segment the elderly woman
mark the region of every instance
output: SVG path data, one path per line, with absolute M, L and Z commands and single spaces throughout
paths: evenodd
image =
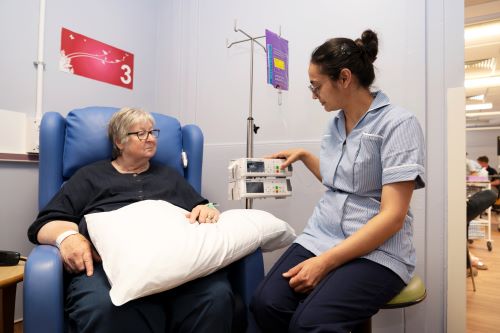
M 56 245 L 59 249 L 68 275 L 65 293 L 65 307 L 71 331 L 82 332 L 227 332 L 231 330 L 233 297 L 228 279 L 224 270 L 187 283 L 172 290 L 135 300 L 118 307 L 112 304 L 109 295 L 110 287 L 97 254 L 89 240 L 84 215 L 89 213 L 115 210 L 131 203 L 148 199 L 164 200 L 190 211 L 188 215 L 190 222 L 215 223 L 220 213 L 197 193 L 179 173 L 165 166 L 152 163 L 150 159 L 155 155 L 159 130 L 154 128 L 155 123 L 151 114 L 137 108 L 123 108 L 111 117 L 108 129 L 109 137 L 113 144 L 113 159 L 100 161 L 84 167 L 74 174 L 40 213 L 29 229 L 28 236 L 33 243 Z

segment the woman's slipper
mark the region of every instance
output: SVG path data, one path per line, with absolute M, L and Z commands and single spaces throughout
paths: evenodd
M 483 261 L 477 260 L 472 262 L 472 266 L 480 270 L 486 270 L 488 269 L 487 265 L 482 262 Z

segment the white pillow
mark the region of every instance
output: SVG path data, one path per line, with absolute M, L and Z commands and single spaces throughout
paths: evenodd
M 145 200 L 124 207 L 114 211 L 89 214 L 85 216 L 91 239 L 103 261 L 103 267 L 111 286 L 110 295 L 113 304 L 118 306 L 137 298 L 171 289 L 184 283 L 209 274 L 251 253 L 260 247 L 265 251 L 269 251 L 284 247 L 292 243 L 296 236 L 294 230 L 285 222 L 264 211 L 245 209 L 228 210 L 221 214 L 216 224 L 190 224 L 185 216 L 186 211 L 165 201 L 157 200 Z

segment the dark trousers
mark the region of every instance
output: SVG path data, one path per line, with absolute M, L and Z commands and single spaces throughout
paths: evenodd
M 225 270 L 218 271 L 206 277 L 192 281 L 166 292 L 140 298 L 129 302 L 121 306 L 112 305 L 109 295 L 110 286 L 101 264 L 95 266 L 94 276 L 88 277 L 84 274 L 72 276 L 66 289 L 66 302 L 65 307 L 69 323 L 70 332 L 107 333 L 135 333 L 196 332 L 231 332 L 233 304 L 233 297 L 230 285 Z
M 468 199 L 467 204 L 467 223 L 468 223 L 479 215 L 495 203 L 497 198 L 497 193 L 491 190 L 484 190 L 474 194 Z
M 471 195 L 467 201 L 466 220 L 467 218 L 467 240 L 468 238 L 468 231 L 470 222 L 495 203 L 497 199 L 497 193 L 492 190 L 484 190 Z M 470 263 L 468 254 L 466 258 L 467 267 L 469 268 L 471 263 Z
M 301 262 L 315 255 L 298 244 L 293 244 L 276 263 L 258 288 L 251 303 L 251 310 L 257 323 L 262 331 L 266 333 L 293 332 L 349 332 L 374 314 L 406 286 L 399 276 L 387 268 L 369 260 L 360 258 L 347 263 L 331 272 L 322 280 L 310 294 L 302 294 L 296 293 L 288 286 L 288 280 L 282 277 L 282 273 Z

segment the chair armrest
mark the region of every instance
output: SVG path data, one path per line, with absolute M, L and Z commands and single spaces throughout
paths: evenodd
M 48 245 L 41 245 L 35 247 L 30 254 L 26 263 L 24 275 L 23 292 L 23 328 L 25 333 L 62 333 L 64 325 L 63 294 L 63 267 L 58 248 Z
M 39 140 L 40 150 L 39 173 L 39 191 L 38 195 L 39 205 L 39 209 L 42 209 L 59 190 L 63 182 L 63 165 L 64 141 L 66 126 L 66 122 L 63 116 L 56 112 L 46 112 L 43 117 L 40 126 L 40 135 Z
M 256 325 L 249 310 L 250 301 L 258 286 L 264 277 L 264 269 L 262 253 L 260 248 L 253 253 L 241 259 L 230 266 L 229 277 L 234 293 L 240 296 L 245 306 L 248 325 L 247 328 L 247 332 L 256 332 Z

